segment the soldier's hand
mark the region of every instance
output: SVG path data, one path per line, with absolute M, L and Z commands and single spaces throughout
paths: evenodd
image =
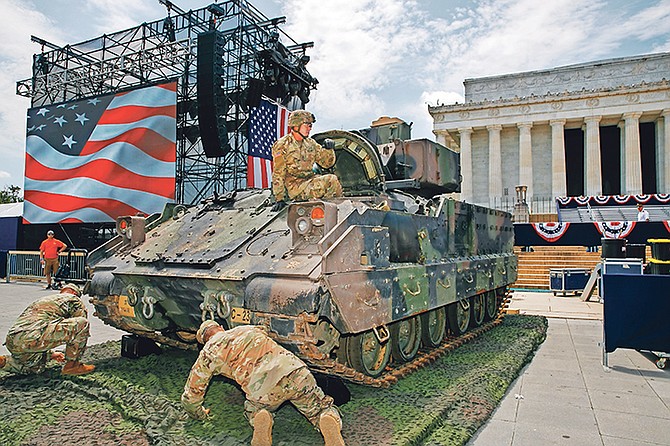
M 331 150 L 335 148 L 335 143 L 332 139 L 328 138 L 323 141 L 323 147 Z
M 274 212 L 278 212 L 284 208 L 287 204 L 285 201 L 278 201 L 272 206 L 271 211 Z
M 65 354 L 61 352 L 57 351 L 52 351 L 51 354 L 50 359 L 60 363 L 65 363 L 66 361 Z
M 209 418 L 210 416 L 210 410 L 212 409 L 208 408 L 203 408 L 203 411 L 205 415 L 205 418 Z

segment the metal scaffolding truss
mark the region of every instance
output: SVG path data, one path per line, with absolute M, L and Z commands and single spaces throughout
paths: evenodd
M 267 60 L 263 56 L 267 51 L 280 50 L 284 60 L 282 68 L 308 89 L 317 85 L 304 67 L 306 49 L 312 47 L 312 43 L 299 44 L 279 29 L 285 17 L 270 19 L 245 0 L 230 0 L 214 3 L 198 10 L 184 11 L 167 0 L 158 0 L 167 8 L 168 14 L 165 18 L 79 43 L 61 47 L 35 37 L 31 39 L 42 45 L 42 51 L 33 56 L 32 78 L 17 82 L 16 94 L 30 98 L 32 107 L 83 99 L 133 89 L 166 81 L 178 80 L 177 99 L 177 135 L 176 200 L 180 203 L 197 203 L 211 194 L 246 188 L 248 106 L 246 100 L 250 79 L 264 79 Z M 208 158 L 203 151 L 198 123 L 197 82 L 197 41 L 199 33 L 219 31 L 223 68 L 221 93 L 231 104 L 224 113 L 230 148 L 222 158 Z M 287 44 L 277 42 L 277 33 L 281 33 L 281 40 Z

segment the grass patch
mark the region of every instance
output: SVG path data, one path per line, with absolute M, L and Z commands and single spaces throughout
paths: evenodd
M 0 371 L 0 445 L 17 445 L 50 435 L 45 427 L 58 426 L 67 417 L 76 419 L 102 413 L 115 415 L 87 442 L 101 444 L 100 437 L 111 438 L 108 444 L 122 444 L 121 439 L 128 435 L 146 439 L 151 444 L 183 445 L 218 444 L 229 446 L 248 444 L 252 431 L 243 415 L 244 394 L 236 385 L 225 379 L 214 379 L 210 386 L 205 403 L 214 416 L 205 423 L 188 419 L 180 408 L 179 398 L 196 353 L 164 348 L 162 354 L 131 360 L 119 356 L 119 341 L 90 346 L 85 359 L 98 365 L 95 373 L 80 377 L 61 378 L 58 367 L 52 364 L 42 376 L 15 376 Z M 544 317 L 508 315 L 502 324 L 385 390 L 349 384 L 352 400 L 342 407 L 344 437 L 349 446 L 379 444 L 404 445 L 463 445 L 489 417 L 511 384 L 545 338 L 547 323 Z M 274 433 L 274 445 L 317 445 L 323 443 L 320 435 L 291 405 L 285 405 L 276 413 Z M 57 443 L 70 444 L 67 430 L 57 434 Z

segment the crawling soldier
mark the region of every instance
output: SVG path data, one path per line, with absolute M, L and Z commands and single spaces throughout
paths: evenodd
M 290 401 L 323 435 L 326 446 L 344 446 L 341 430 L 341 417 L 331 397 L 324 394 L 306 365 L 298 358 L 271 339 L 259 326 L 239 326 L 226 331 L 215 321 L 209 320 L 202 323 L 196 335 L 197 341 L 205 345 L 191 370 L 181 398 L 184 409 L 195 419 L 205 419 L 211 410 L 203 408 L 202 403 L 211 378 L 215 375 L 222 375 L 236 381 L 246 394 L 245 415 L 253 428 L 252 446 L 270 446 L 272 442 L 273 413 L 283 402 Z

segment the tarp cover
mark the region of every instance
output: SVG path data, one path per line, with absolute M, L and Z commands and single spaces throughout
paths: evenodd
M 670 296 L 667 291 L 670 287 L 670 275 L 633 275 L 603 274 L 604 302 L 604 315 L 605 349 L 609 354 L 618 348 L 627 348 L 639 350 L 648 350 L 660 352 L 670 352 Z

